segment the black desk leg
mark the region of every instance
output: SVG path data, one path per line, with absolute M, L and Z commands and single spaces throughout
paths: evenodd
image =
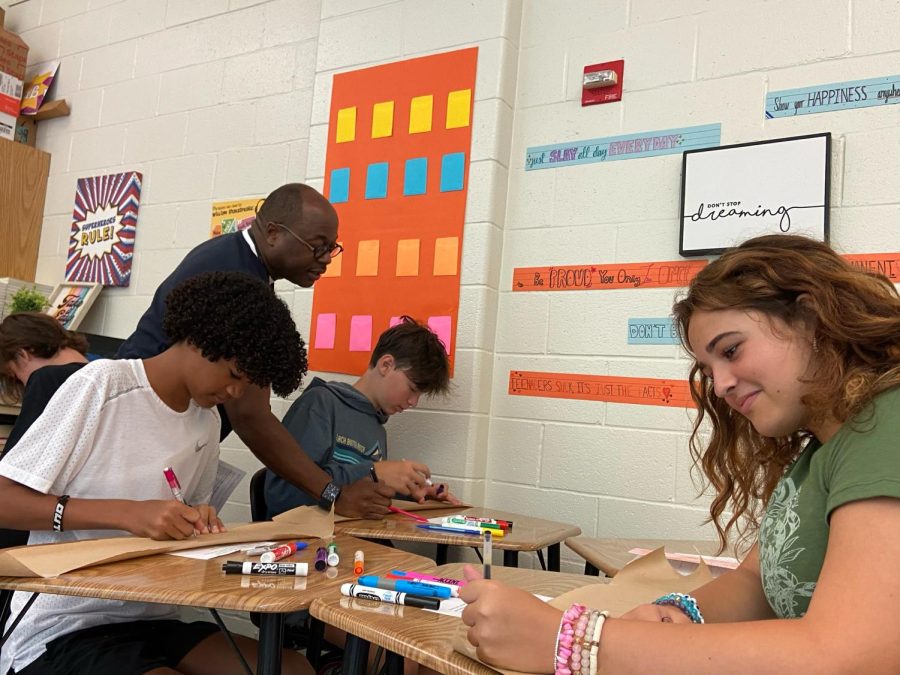
M 518 567 L 518 552 L 514 550 L 503 550 L 503 565 L 506 567 Z
M 548 563 L 548 567 L 549 571 L 560 572 L 560 544 L 558 543 L 549 546 L 547 551 Z
M 586 561 L 585 564 L 584 574 L 592 576 L 599 576 L 599 569 L 589 562 Z
M 344 648 L 344 652 L 342 670 L 342 675 L 362 675 L 366 674 L 369 648 L 369 642 L 358 637 L 348 633 Z
M 323 622 L 311 616 L 309 618 L 309 628 L 306 655 L 315 670 L 319 668 L 324 638 L 325 626 Z
M 257 675 L 281 675 L 282 650 L 285 614 L 271 613 L 261 613 L 257 665 Z
M 449 544 L 436 544 L 436 554 L 435 559 L 436 565 L 440 566 L 447 563 Z
M 385 660 L 385 665 L 382 671 L 383 675 L 403 675 L 404 671 L 404 658 L 398 654 L 388 651 L 387 650 Z

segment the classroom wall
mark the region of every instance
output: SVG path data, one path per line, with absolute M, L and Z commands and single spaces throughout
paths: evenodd
M 762 108 L 767 90 L 896 74 L 899 53 L 893 28 L 900 17 L 898 3 L 874 0 L 811 0 L 723 2 L 704 0 L 480 0 L 445 2 L 434 0 L 31 0 L 10 6 L 5 23 L 31 45 L 31 63 L 61 59 L 56 95 L 70 101 L 72 117 L 40 123 L 38 145 L 53 154 L 37 281 L 54 284 L 62 278 L 76 178 L 132 168 L 145 174 L 131 287 L 105 290 L 83 328 L 122 338 L 130 333 L 156 287 L 188 250 L 208 237 L 210 201 L 261 195 L 289 180 L 323 187 L 331 77 L 338 72 L 476 44 L 480 48 L 462 266 L 456 377 L 449 399 L 429 402 L 390 421 L 393 456 L 423 458 L 468 499 L 499 508 L 577 523 L 587 535 L 699 538 L 707 500 L 697 500 L 686 446 L 690 422 L 686 411 L 646 406 L 508 396 L 508 372 L 515 369 L 683 379 L 689 365 L 675 346 L 627 346 L 627 318 L 667 316 L 673 290 L 653 289 L 567 293 L 511 293 L 513 267 L 677 259 L 680 155 L 524 172 L 524 149 L 535 145 L 721 122 L 723 144 L 823 131 L 833 132 L 831 233 L 834 245 L 846 252 L 897 251 L 900 204 L 900 130 L 894 106 L 765 121 Z M 580 82 L 583 65 L 622 58 L 626 59 L 623 102 L 581 108 Z M 300 331 L 308 335 L 313 292 L 280 282 L 276 289 L 293 309 Z M 252 472 L 259 464 L 233 436 L 223 450 L 224 458 Z M 247 519 L 246 487 L 241 486 L 225 517 Z M 565 556 L 567 569 L 579 569 L 574 556 Z M 276 415 L 288 404 L 275 401 Z

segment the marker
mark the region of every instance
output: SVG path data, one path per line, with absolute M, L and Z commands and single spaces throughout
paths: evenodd
M 268 575 L 291 576 L 307 576 L 308 572 L 308 563 L 257 563 L 249 561 L 244 562 L 236 561 L 228 561 L 222 564 L 222 570 L 227 574 L 253 574 Z
M 314 562 L 314 566 L 317 571 L 324 571 L 327 566 L 327 550 L 323 547 L 318 547 L 316 553 L 315 561 Z
M 398 579 L 383 578 L 372 575 L 360 576 L 356 583 L 363 585 L 385 590 L 391 590 L 421 597 L 447 598 L 451 597 L 451 592 L 449 588 L 443 586 L 431 585 L 427 583 L 419 581 L 406 581 Z
M 354 555 L 354 573 L 358 576 L 363 574 L 364 570 L 364 552 L 361 550 L 357 550 Z
M 416 527 L 427 530 L 443 532 L 460 535 L 470 535 L 481 536 L 481 528 L 472 528 L 452 527 L 445 525 L 425 524 L 421 524 Z
M 448 516 L 441 519 L 442 524 L 456 525 L 462 525 L 470 527 L 478 527 L 484 529 L 503 530 L 499 524 L 466 520 L 464 517 L 458 516 Z
M 306 542 L 298 541 L 282 545 L 269 551 L 265 552 L 261 555 L 260 562 L 265 563 L 271 563 L 276 562 L 292 555 L 297 551 L 305 549 L 308 545 Z
M 339 563 L 339 557 L 337 551 L 337 546 L 335 542 L 331 542 L 329 545 L 328 543 L 326 561 L 328 566 L 332 567 L 336 567 Z
M 393 570 L 386 575 L 390 578 L 424 581 L 430 584 L 435 585 L 444 586 L 450 589 L 451 593 L 451 597 L 459 597 L 459 590 L 466 582 L 462 580 L 458 580 L 450 578 L 437 577 L 426 574 L 414 572 L 408 572 L 397 570 Z
M 492 531 L 487 529 L 483 531 L 483 579 L 491 579 L 492 547 Z
M 484 528 L 481 527 L 474 523 L 465 525 L 456 523 L 441 523 L 443 524 L 433 526 L 449 530 L 470 534 L 476 534 L 480 537 Z M 503 530 L 492 530 L 495 538 L 501 538 L 506 535 Z M 421 525 L 418 527 L 426 527 Z
M 430 478 L 426 478 L 425 481 L 425 485 L 429 487 L 433 487 L 433 483 Z
M 502 530 L 511 530 L 514 522 L 500 519 L 484 518 L 473 517 L 473 516 L 460 515 L 454 517 L 460 517 L 464 519 L 468 522 L 477 523 L 485 523 L 499 525 Z
M 420 522 L 425 523 L 429 522 L 426 518 L 399 508 L 392 505 L 388 507 L 389 512 L 395 513 L 406 516 Z
M 439 484 L 436 493 L 438 495 L 442 494 L 444 491 L 446 486 L 443 484 Z
M 278 546 L 274 543 L 268 544 L 262 544 L 246 548 L 240 549 L 241 552 L 247 555 L 261 555 L 270 551 L 271 551 Z
M 378 479 L 374 464 L 370 467 L 370 472 L 372 479 L 374 483 L 379 483 Z
M 183 504 L 186 503 L 182 493 L 180 484 L 172 468 L 166 466 L 163 470 L 165 477 L 175 499 Z
M 341 586 L 341 593 L 346 596 L 382 601 L 393 604 L 411 606 L 425 609 L 438 610 L 441 602 L 436 598 L 431 598 L 411 596 L 405 593 L 368 587 L 350 583 L 346 583 Z

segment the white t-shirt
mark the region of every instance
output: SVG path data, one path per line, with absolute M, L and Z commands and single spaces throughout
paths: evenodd
M 203 409 L 192 400 L 186 412 L 173 411 L 156 394 L 149 383 L 141 360 L 103 360 L 90 363 L 70 377 L 55 394 L 44 411 L 0 464 L 0 475 L 40 492 L 77 498 L 149 500 L 174 498 L 162 471 L 170 465 L 179 479 L 186 502 L 195 504 L 208 503 L 217 471 L 220 418 L 215 408 Z M 45 644 L 58 637 L 90 626 L 143 619 L 177 618 L 177 611 L 169 605 L 115 601 L 41 594 L 3 647 L 0 670 L 4 675 L 10 667 L 21 670 L 45 651 Z M 55 543 L 128 534 L 109 530 L 52 532 L 49 520 L 46 531 L 32 531 L 28 544 Z M 18 591 L 13 598 L 9 623 L 15 619 L 30 594 Z

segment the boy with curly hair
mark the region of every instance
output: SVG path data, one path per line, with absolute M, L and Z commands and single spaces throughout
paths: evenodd
M 285 304 L 272 293 L 266 283 L 239 272 L 201 274 L 180 284 L 168 297 L 164 328 L 174 344 L 159 355 L 145 360 L 104 360 L 92 362 L 70 377 L 49 403 L 45 411 L 0 463 L 0 526 L 30 530 L 29 544 L 65 542 L 127 533 L 155 539 L 179 539 L 225 529 L 209 503 L 217 468 L 219 425 L 216 404 L 239 398 L 251 382 L 286 396 L 298 386 L 307 366 L 305 347 Z M 22 619 L 3 648 L 0 672 L 67 674 L 142 673 L 150 671 L 213 674 L 240 671 L 240 665 L 216 625 L 204 622 L 185 623 L 177 620 L 177 610 L 171 606 L 41 594 Z M 162 470 L 172 466 L 181 483 L 186 504 L 173 499 Z M 284 673 L 312 672 L 304 658 L 293 652 L 284 654 Z M 256 662 L 256 642 L 247 638 L 234 636 L 249 662 Z M 9 625 L 23 609 L 27 593 L 15 593 Z
M 449 363 L 445 346 L 429 327 L 408 316 L 403 316 L 398 323 L 382 333 L 371 355 L 368 368 L 354 384 L 328 382 L 315 378 L 284 416 L 283 424 L 310 458 L 330 475 L 337 486 L 341 487 L 371 475 L 401 495 L 420 501 L 427 498 L 460 503 L 443 485 L 431 485 L 429 466 L 419 462 L 387 459 L 387 437 L 384 425 L 390 416 L 417 405 L 421 396 L 445 393 L 449 390 Z M 265 492 L 267 508 L 270 517 L 300 505 L 310 505 L 316 502 L 269 469 L 266 474 Z

